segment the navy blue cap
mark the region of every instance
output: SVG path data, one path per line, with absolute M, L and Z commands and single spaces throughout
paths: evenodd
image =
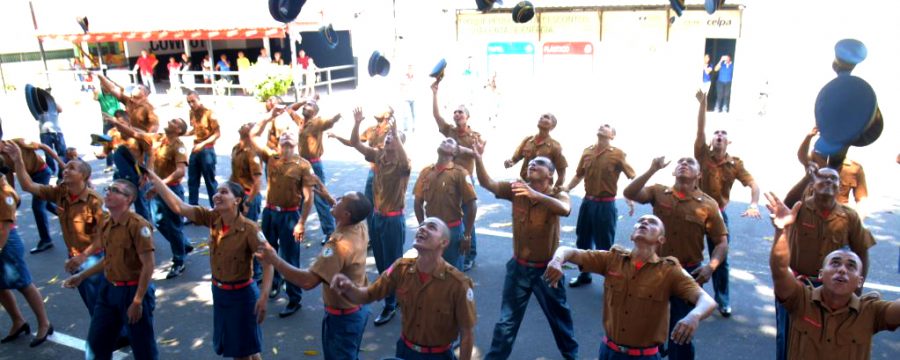
M 819 130 L 820 138 L 815 145 L 816 151 L 826 155 L 833 155 L 842 148 L 854 143 L 872 124 L 878 109 L 877 99 L 873 89 L 865 80 L 848 74 L 842 74 L 825 85 L 818 94 L 815 104 L 815 110 L 816 124 Z
M 681 16 L 685 8 L 684 0 L 670 0 L 670 4 L 672 8 L 675 12 L 677 16 Z
M 25 91 L 26 102 L 30 112 L 37 121 L 44 114 L 49 112 L 54 114 L 58 112 L 53 96 L 46 90 L 26 84 Z
M 26 84 L 24 89 L 25 93 L 26 102 L 29 110 L 35 119 L 38 119 L 41 113 L 37 107 L 37 96 L 36 88 L 30 84 Z
M 305 4 L 306 0 L 269 0 L 268 3 L 269 11 L 271 15 L 276 21 L 284 23 L 289 23 L 295 20 L 301 10 L 302 6 Z
M 113 139 L 109 136 L 104 134 L 90 134 L 91 139 L 91 143 L 89 143 L 93 146 L 100 146 L 104 143 L 111 142 L 112 140 Z
M 512 13 L 512 18 L 515 23 L 526 23 L 532 19 L 535 15 L 535 9 L 533 4 L 529 1 L 521 1 L 513 8 Z
M 837 42 L 835 46 L 835 58 L 838 60 L 847 64 L 854 65 L 858 64 L 867 58 L 867 48 L 861 41 L 853 39 L 844 39 Z
M 337 34 L 333 28 L 332 23 L 324 26 L 320 27 L 319 32 L 323 37 L 325 39 L 326 43 L 330 49 L 335 49 L 339 44 L 339 40 Z
M 371 77 L 373 77 L 376 75 L 387 76 L 390 70 L 390 62 L 378 51 L 374 51 L 370 57 L 368 64 L 368 72 Z
M 883 130 L 884 126 L 883 118 L 879 107 L 878 109 L 877 107 L 874 119 L 868 128 L 864 131 L 862 135 L 855 140 L 852 144 L 854 146 L 861 147 L 869 145 L 879 138 Z
M 76 21 L 86 35 L 89 31 L 89 22 L 87 18 L 88 17 L 78 17 L 77 16 Z
M 435 66 L 429 75 L 431 77 L 438 78 L 438 79 L 443 77 L 445 68 L 446 68 L 447 64 L 446 60 L 442 58 Z
M 476 0 L 476 5 L 478 10 L 484 12 L 491 10 L 495 4 L 501 4 L 502 6 L 502 0 Z
M 707 13 L 711 15 L 715 13 L 718 9 L 724 6 L 724 4 L 725 0 L 705 0 L 705 2 L 704 6 Z

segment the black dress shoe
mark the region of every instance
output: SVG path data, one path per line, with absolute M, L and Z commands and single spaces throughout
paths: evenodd
M 15 331 L 9 335 L 0 340 L 0 343 L 7 343 L 12 341 L 18 338 L 20 335 L 30 333 L 30 327 L 28 323 L 26 322 Z
M 33 348 L 38 346 L 45 342 L 49 336 L 53 334 L 54 333 L 54 329 L 52 325 L 50 325 L 48 330 L 46 334 L 42 337 L 33 339 L 30 343 L 29 346 Z
M 396 312 L 396 308 L 391 308 L 385 307 L 379 316 L 375 317 L 374 324 L 376 326 L 380 326 L 385 324 L 389 322 L 394 316 Z
M 592 283 L 592 279 L 589 277 L 583 278 L 579 276 L 574 278 L 569 282 L 569 287 L 574 288 L 581 287 L 579 286 L 590 284 Z
M 179 276 L 183 273 L 185 269 L 185 265 L 183 264 L 179 264 L 177 265 L 172 265 L 172 266 L 166 276 L 166 280 L 175 278 Z
M 115 350 L 119 350 L 124 348 L 128 346 L 130 346 L 130 339 L 126 336 L 119 336 L 117 340 L 114 347 Z
M 53 243 L 41 243 L 39 242 L 37 246 L 29 251 L 31 252 L 29 253 L 34 254 L 41 253 L 54 247 Z
M 279 312 L 279 316 L 280 318 L 284 318 L 292 315 L 298 311 L 299 309 L 300 311 L 301 306 L 299 302 L 289 302 L 281 312 Z
M 277 298 L 280 293 L 282 289 L 283 284 L 279 283 L 273 283 L 272 287 L 268 295 L 269 299 L 273 299 Z
M 720 306 L 719 305 L 718 310 L 722 317 L 726 318 L 730 318 L 732 314 L 732 308 L 729 306 Z
M 191 245 L 189 244 L 185 246 L 185 254 L 189 254 L 194 251 L 194 247 Z

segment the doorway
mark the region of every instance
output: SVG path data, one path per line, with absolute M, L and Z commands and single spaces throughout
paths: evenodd
M 735 62 L 736 39 L 727 39 L 707 38 L 705 45 L 704 55 L 709 55 L 710 59 L 710 66 L 714 68 L 721 60 L 723 56 L 727 55 L 731 58 L 732 62 Z M 711 85 L 707 95 L 707 111 L 712 111 L 715 109 L 718 92 L 716 88 L 716 84 L 718 80 L 720 71 L 713 71 L 710 75 Z M 728 101 L 729 107 L 730 112 L 730 101 Z

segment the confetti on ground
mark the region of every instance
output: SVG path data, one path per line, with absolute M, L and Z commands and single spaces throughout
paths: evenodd
M 306 350 L 305 352 L 304 350 L 304 355 L 311 356 L 318 356 L 319 354 L 319 352 L 315 350 Z
M 275 347 L 273 347 L 272 350 L 273 354 L 276 355 L 278 354 L 278 349 Z
M 168 345 L 177 344 L 178 340 L 174 338 L 169 338 L 171 339 L 164 339 L 159 342 L 164 345 Z
M 307 341 L 311 341 L 315 340 L 315 337 L 311 335 L 308 335 L 304 337 L 304 340 Z
M 48 281 L 48 284 L 56 284 L 54 283 L 58 282 L 58 276 L 54 276 L 53 278 Z

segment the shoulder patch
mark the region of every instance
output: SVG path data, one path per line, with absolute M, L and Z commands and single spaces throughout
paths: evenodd
M 255 156 L 253 156 L 252 159 L 253 162 L 258 164 L 259 163 L 260 163 L 259 157 Z
M 267 240 L 263 232 L 262 231 L 258 231 L 257 233 L 257 237 L 260 242 L 267 242 Z
M 147 227 L 146 225 L 141 228 L 140 233 L 142 237 L 149 237 L 151 236 L 151 232 L 148 226 Z
M 13 206 L 14 204 L 14 199 L 11 197 L 6 197 L 5 202 L 8 205 Z
M 186 154 L 186 148 L 184 147 L 179 147 L 178 150 L 179 153 L 183 155 Z
M 324 247 L 322 251 L 322 256 L 325 257 L 329 257 L 333 255 L 333 249 L 330 247 Z
M 470 302 L 474 302 L 474 292 L 472 288 L 470 286 L 467 290 L 466 295 L 467 300 Z

